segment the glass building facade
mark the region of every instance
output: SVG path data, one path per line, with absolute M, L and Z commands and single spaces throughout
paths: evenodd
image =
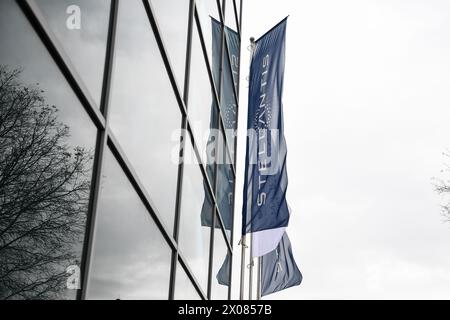
M 238 106 L 240 38 L 242 0 L 0 0 L 0 299 L 230 299 L 232 272 L 236 137 Z

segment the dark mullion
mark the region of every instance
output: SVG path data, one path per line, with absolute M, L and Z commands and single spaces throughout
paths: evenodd
M 216 3 L 219 10 L 219 15 L 220 23 L 221 21 L 222 25 L 224 25 L 225 17 L 224 19 L 224 14 L 222 14 L 226 11 L 224 10 L 223 10 L 225 6 L 223 6 L 223 2 L 221 5 L 220 0 L 216 0 Z
M 102 179 L 101 173 L 103 168 L 105 155 L 107 147 L 107 136 L 106 131 L 103 130 L 97 134 L 97 142 L 94 165 L 93 179 L 91 185 L 88 213 L 86 229 L 87 231 L 84 238 L 83 252 L 83 256 L 80 271 L 80 275 L 82 282 L 81 289 L 77 298 L 84 300 L 87 298 L 87 288 L 90 268 L 93 252 L 93 244 L 95 237 L 95 225 L 99 202 L 101 181 Z
M 17 2 L 25 14 L 38 35 L 62 73 L 74 92 L 88 114 L 98 129 L 105 129 L 105 120 L 100 111 L 83 82 L 76 69 L 72 64 L 70 59 L 65 53 L 63 48 L 51 30 L 38 6 L 34 0 L 17 0 Z
M 107 129 L 101 131 L 98 135 L 96 154 L 94 165 L 94 175 L 93 184 L 91 187 L 91 192 L 86 230 L 88 230 L 85 235 L 85 244 L 83 250 L 83 262 L 81 270 L 81 276 L 83 280 L 83 284 L 80 298 L 86 299 L 87 289 L 94 239 L 96 218 L 99 202 L 101 181 L 102 177 L 101 173 L 102 171 L 107 145 Z M 107 125 L 107 120 L 113 65 L 116 33 L 117 27 L 118 5 L 118 0 L 112 0 L 111 3 L 107 42 L 103 79 L 102 88 L 101 103 L 100 107 L 105 117 L 105 125 Z
M 88 207 L 88 213 L 86 221 L 85 233 L 83 245 L 83 249 L 80 270 L 80 278 L 82 282 L 80 290 L 77 293 L 77 299 L 86 299 L 89 273 L 93 248 L 93 244 L 95 228 L 95 220 L 99 201 L 101 181 L 101 171 L 102 173 L 104 155 L 106 150 L 106 132 L 103 130 L 97 134 L 97 138 L 95 155 L 94 159 L 93 174 L 90 190 L 90 195 Z
M 101 102 L 100 108 L 103 114 L 105 119 L 107 119 L 109 108 L 110 93 L 112 81 L 112 76 L 114 60 L 115 44 L 116 34 L 117 28 L 118 6 L 119 5 L 118 0 L 112 0 L 111 4 L 108 35 L 107 40 L 107 44 L 104 69 L 102 89 Z
M 184 158 L 185 138 L 185 130 L 187 122 L 186 116 L 183 116 L 181 123 L 181 133 L 180 142 L 179 159 L 177 177 L 177 186 L 175 208 L 175 214 L 173 234 L 174 240 L 178 243 L 180 216 L 182 196 L 183 177 L 184 167 L 184 163 L 183 156 Z M 176 279 L 176 275 L 178 256 L 178 246 L 177 249 L 172 251 L 171 264 L 170 282 L 169 289 L 169 300 L 174 300 L 175 289 Z
M 241 0 L 237 0 L 235 1 L 240 1 L 240 5 L 239 20 L 240 24 L 239 22 L 239 33 L 242 34 L 242 14 L 243 10 L 242 9 L 243 5 L 243 1 Z
M 240 37 L 239 38 L 239 55 L 238 76 L 238 89 L 240 85 L 241 70 L 241 66 L 242 40 L 241 33 L 242 27 L 241 29 L 242 23 L 242 0 L 234 0 L 236 19 L 238 15 L 236 8 L 236 1 L 240 1 L 239 23 L 238 25 Z M 237 179 L 235 175 L 233 187 L 233 196 L 232 219 L 232 224 L 231 237 L 230 241 L 233 245 L 235 234 L 234 230 L 235 218 L 235 212 L 236 184 Z M 233 162 L 236 170 L 238 169 L 237 164 L 237 147 L 238 141 L 237 134 L 234 138 L 234 152 L 233 156 L 234 156 Z M 230 266 L 230 285 L 228 289 L 228 298 L 231 299 L 232 285 L 233 268 Z M 240 107 L 237 107 L 236 110 L 236 125 L 238 130 L 239 111 Z M 234 255 L 232 253 L 230 261 L 231 266 L 233 265 Z M 239 101 L 238 102 L 238 106 L 239 106 Z
M 181 208 L 183 186 L 184 166 L 184 156 L 187 122 L 187 117 L 185 114 L 182 118 L 179 157 L 177 183 L 177 187 L 175 211 L 175 221 L 173 235 L 174 239 L 178 244 L 179 230 L 180 226 Z M 190 0 L 188 25 L 187 41 L 185 63 L 185 76 L 183 98 L 185 106 L 188 107 L 188 101 L 190 78 L 191 52 L 192 46 L 192 33 L 194 17 L 194 0 Z M 169 300 L 174 300 L 176 277 L 177 264 L 179 252 L 177 250 L 172 252 L 171 274 L 169 292 Z

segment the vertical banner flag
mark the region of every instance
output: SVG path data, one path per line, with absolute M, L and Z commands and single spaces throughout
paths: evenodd
M 289 221 L 290 212 L 286 200 L 287 179 L 286 158 L 286 144 L 284 136 L 282 101 L 283 84 L 285 61 L 285 38 L 287 17 L 255 42 L 250 71 L 248 105 L 248 118 L 247 127 L 248 131 L 244 188 L 242 234 L 252 233 L 252 257 L 262 256 L 274 250 L 282 238 Z
M 218 90 L 221 82 L 220 102 L 220 109 L 224 126 L 224 131 L 229 147 L 229 152 L 234 152 L 234 139 L 237 128 L 237 107 L 235 95 L 238 85 L 240 45 L 239 33 L 225 26 L 225 36 L 227 40 L 228 48 L 228 53 L 226 45 L 223 48 L 223 54 L 221 57 L 222 39 L 222 26 L 220 22 L 211 17 L 212 39 L 212 68 L 213 78 Z M 234 176 L 231 165 L 234 155 L 227 153 L 225 146 L 225 142 L 222 135 L 219 131 L 219 115 L 214 95 L 211 107 L 210 128 L 211 132 L 208 141 L 207 149 L 216 151 L 212 155 L 207 152 L 207 159 L 206 170 L 212 184 L 213 182 L 214 170 L 217 170 L 217 184 L 216 197 L 218 206 L 226 233 L 230 235 L 232 230 L 233 194 Z M 209 196 L 208 186 L 204 184 L 205 198 L 202 209 L 201 216 L 201 220 L 202 226 L 212 227 L 212 212 L 213 207 L 212 200 Z M 229 285 L 229 279 L 230 259 L 228 253 L 222 266 L 218 271 L 217 277 L 218 283 L 225 285 Z M 220 80 L 220 71 L 223 62 L 223 76 Z M 221 228 L 218 220 L 214 227 Z M 214 146 L 219 141 L 217 151 Z M 215 159 L 211 159 L 214 155 Z
M 293 286 L 300 285 L 302 279 L 302 275 L 296 264 L 292 253 L 291 244 L 286 232 L 285 232 L 276 249 L 263 256 L 261 259 L 261 296 L 263 296 L 280 291 Z

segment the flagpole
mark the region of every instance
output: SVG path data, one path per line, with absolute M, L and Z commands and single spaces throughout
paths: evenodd
M 250 256 L 249 261 L 250 259 L 249 270 L 249 300 L 253 300 L 253 277 L 254 259 L 252 254 L 253 246 L 253 230 L 251 230 L 250 237 Z M 250 60 L 250 70 L 251 68 L 251 64 L 255 50 L 256 46 L 255 39 L 256 38 L 252 37 L 250 39 L 250 53 L 251 51 Z M 252 211 L 253 201 L 251 201 L 251 209 Z M 250 71 L 249 74 L 249 81 L 251 80 L 250 77 Z M 252 221 L 249 222 L 252 223 Z M 249 85 L 250 87 L 250 82 Z
M 247 236 L 243 235 L 240 242 L 241 246 L 241 266 L 240 285 L 240 300 L 243 300 L 244 298 L 244 292 L 245 272 L 245 250 L 247 246 L 246 245 L 246 237 Z
M 246 235 L 244 234 L 241 239 L 240 244 L 241 242 L 241 267 L 240 288 L 240 300 L 244 300 L 245 283 L 246 261 L 245 257 L 246 253 L 245 251 L 248 247 L 246 244 Z M 250 72 L 251 62 L 253 57 L 255 46 L 255 38 L 251 36 L 250 40 L 250 44 L 249 48 L 250 52 L 250 59 L 249 70 Z M 250 261 L 251 259 L 251 249 L 250 251 Z M 243 178 L 246 179 L 246 177 Z M 251 237 L 250 240 L 251 242 Z
M 253 235 L 253 233 L 251 233 L 250 236 L 250 256 L 249 261 L 250 259 L 249 268 L 249 300 L 251 300 L 253 299 L 252 295 L 253 283 L 253 272 L 254 262 L 252 254 Z
M 258 265 L 257 282 L 257 300 L 261 300 L 261 275 L 262 267 L 261 263 L 262 261 L 262 257 L 258 257 Z

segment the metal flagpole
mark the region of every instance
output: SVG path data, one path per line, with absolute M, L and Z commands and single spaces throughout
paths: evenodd
M 258 260 L 258 265 L 257 282 L 257 300 L 260 300 L 261 298 L 261 284 L 262 276 L 261 278 L 262 266 L 262 257 L 258 257 L 257 262 Z
M 249 262 L 250 260 L 249 267 L 249 300 L 253 299 L 252 295 L 253 291 L 253 276 L 254 260 L 252 254 L 253 236 L 253 232 L 251 229 L 250 238 L 250 249 L 249 251 L 250 255 Z M 256 46 L 254 37 L 250 37 L 250 52 L 251 50 L 250 60 L 251 61 L 252 61 Z M 251 203 L 250 210 L 252 210 L 253 201 L 251 201 Z M 249 82 L 250 80 L 250 73 L 249 75 Z M 251 69 L 251 63 L 250 61 L 250 67 Z M 247 179 L 247 177 L 244 178 Z M 252 221 L 249 222 L 252 223 Z
M 246 269 L 245 258 L 246 253 L 245 251 L 248 247 L 246 244 L 246 235 L 243 235 L 240 242 L 241 246 L 241 267 L 240 288 L 240 300 L 244 300 L 245 273 Z M 250 44 L 249 48 L 250 52 L 250 64 L 249 69 L 250 71 L 251 62 L 253 57 L 255 46 L 255 38 L 251 36 L 250 40 Z M 251 251 L 250 249 L 250 259 L 251 263 L 252 265 Z M 245 184 L 247 181 L 247 177 L 244 177 Z M 251 237 L 250 239 L 250 244 L 251 242 Z M 251 288 L 250 286 L 250 290 L 251 292 Z
M 253 237 L 253 233 L 251 233 L 250 236 L 250 255 L 249 262 L 250 260 L 249 267 L 249 300 L 252 300 L 253 279 L 253 269 L 254 263 L 252 255 L 252 249 Z
M 247 236 L 243 235 L 240 242 L 241 246 L 241 266 L 240 285 L 240 300 L 243 300 L 244 298 L 244 292 L 245 272 L 245 249 L 247 248 L 246 243 L 246 237 Z

